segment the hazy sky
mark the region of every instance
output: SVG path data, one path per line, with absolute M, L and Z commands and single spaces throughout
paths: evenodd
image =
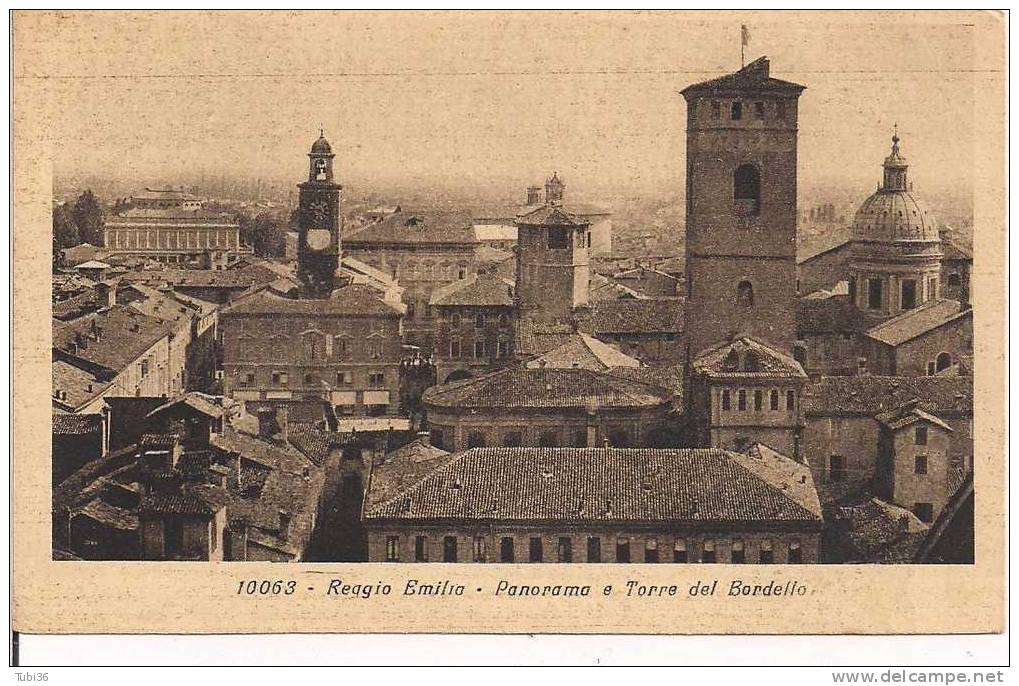
M 800 107 L 800 184 L 836 182 L 865 187 L 876 186 L 895 120 L 916 186 L 969 188 L 972 162 L 973 93 L 989 75 L 972 71 L 972 40 L 965 13 L 953 25 L 935 17 L 829 14 L 809 22 L 803 15 L 719 14 L 709 20 L 683 13 L 428 14 L 103 14 L 17 15 L 15 69 L 21 87 L 46 90 L 52 104 L 48 112 L 55 167 L 63 172 L 133 174 L 140 180 L 190 171 L 233 172 L 299 180 L 306 170 L 305 153 L 323 125 L 337 155 L 337 174 L 347 186 L 388 180 L 521 185 L 558 169 L 573 189 L 613 186 L 636 189 L 682 187 L 685 116 L 681 87 L 739 68 L 739 25 L 746 21 L 752 34 L 747 60 L 768 54 L 774 76 L 807 85 Z

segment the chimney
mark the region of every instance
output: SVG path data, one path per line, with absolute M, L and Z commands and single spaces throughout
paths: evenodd
M 98 281 L 95 285 L 94 290 L 97 309 L 103 309 L 113 307 L 116 303 L 116 289 L 114 285 L 103 281 Z
M 533 205 L 537 205 L 541 204 L 541 186 L 527 186 L 527 200 L 526 204 L 530 206 Z
M 416 440 L 420 441 L 423 445 L 430 446 L 430 433 L 427 431 L 418 431 L 416 434 Z

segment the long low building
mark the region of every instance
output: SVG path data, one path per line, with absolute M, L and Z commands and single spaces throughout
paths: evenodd
M 817 563 L 823 519 L 820 503 L 807 467 L 758 444 L 743 453 L 714 449 L 644 449 L 498 448 L 474 449 L 441 460 L 429 474 L 395 493 L 389 487 L 399 476 L 377 474 L 378 489 L 370 488 L 363 520 L 368 537 L 368 559 L 372 562 L 539 562 Z

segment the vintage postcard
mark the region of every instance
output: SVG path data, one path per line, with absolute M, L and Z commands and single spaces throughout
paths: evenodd
M 33 633 L 430 632 L 695 633 L 983 633 L 1003 630 L 1005 586 L 1006 16 L 991 12 L 80 12 L 28 11 L 13 13 L 14 487 L 14 629 Z

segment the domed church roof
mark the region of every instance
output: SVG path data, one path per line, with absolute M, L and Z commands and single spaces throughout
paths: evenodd
M 900 139 L 894 134 L 891 154 L 884 160 L 884 184 L 861 205 L 855 216 L 853 227 L 853 239 L 860 241 L 892 242 L 901 241 L 940 241 L 937 222 L 925 203 L 916 196 L 907 180 L 908 163 L 900 153 L 898 144 Z
M 320 136 L 313 144 L 311 148 L 311 154 L 332 154 L 331 146 L 324 136 L 324 131 L 320 131 Z

